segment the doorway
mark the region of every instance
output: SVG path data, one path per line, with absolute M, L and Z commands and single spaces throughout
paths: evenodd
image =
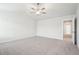
M 63 25 L 65 26 L 63 28 L 65 29 L 63 29 L 64 31 L 63 37 L 65 42 L 72 42 L 72 20 L 68 20 L 63 22 L 65 23 Z

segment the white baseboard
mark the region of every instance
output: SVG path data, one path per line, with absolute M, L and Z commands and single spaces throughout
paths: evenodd
M 62 39 L 50 37 L 44 36 L 37 35 L 37 37 L 42 37 L 54 39 L 60 40 Z

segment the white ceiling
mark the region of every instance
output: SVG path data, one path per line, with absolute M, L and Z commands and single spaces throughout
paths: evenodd
M 47 3 L 43 4 L 46 8 L 46 10 L 47 14 L 43 15 L 37 15 L 30 12 L 31 5 L 32 6 L 34 5 L 30 3 L 3 3 L 5 4 L 1 3 L 0 4 L 0 11 L 4 11 L 13 12 L 25 12 L 26 15 L 31 18 L 34 19 L 38 20 L 43 19 L 53 18 L 61 16 L 70 15 L 77 13 L 76 12 L 77 7 L 77 3 Z

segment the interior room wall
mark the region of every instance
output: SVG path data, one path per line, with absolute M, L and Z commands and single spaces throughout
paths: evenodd
M 73 20 L 74 15 L 67 15 L 69 16 L 65 16 L 54 18 L 43 20 L 38 20 L 37 25 L 37 36 L 40 36 L 45 37 L 58 39 L 63 40 L 63 21 L 66 20 Z
M 10 12 L 0 12 L 0 43 L 5 42 L 11 41 L 14 40 L 26 38 L 30 37 L 35 36 L 35 21 L 29 18 L 28 17 L 28 16 L 22 13 Z

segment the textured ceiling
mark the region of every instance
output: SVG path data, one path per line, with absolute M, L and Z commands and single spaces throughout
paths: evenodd
M 30 12 L 31 5 L 32 6 L 34 5 L 30 3 L 8 3 L 10 4 L 4 3 L 5 4 L 1 3 L 0 6 L 0 11 L 4 11 L 13 12 L 20 12 L 18 13 L 22 12 L 26 14 L 26 16 L 31 17 L 33 19 L 39 20 L 44 19 L 53 18 L 61 16 L 70 15 L 77 13 L 76 12 L 77 7 L 77 3 L 47 3 L 43 4 L 46 8 L 46 14 L 44 15 L 37 15 Z

